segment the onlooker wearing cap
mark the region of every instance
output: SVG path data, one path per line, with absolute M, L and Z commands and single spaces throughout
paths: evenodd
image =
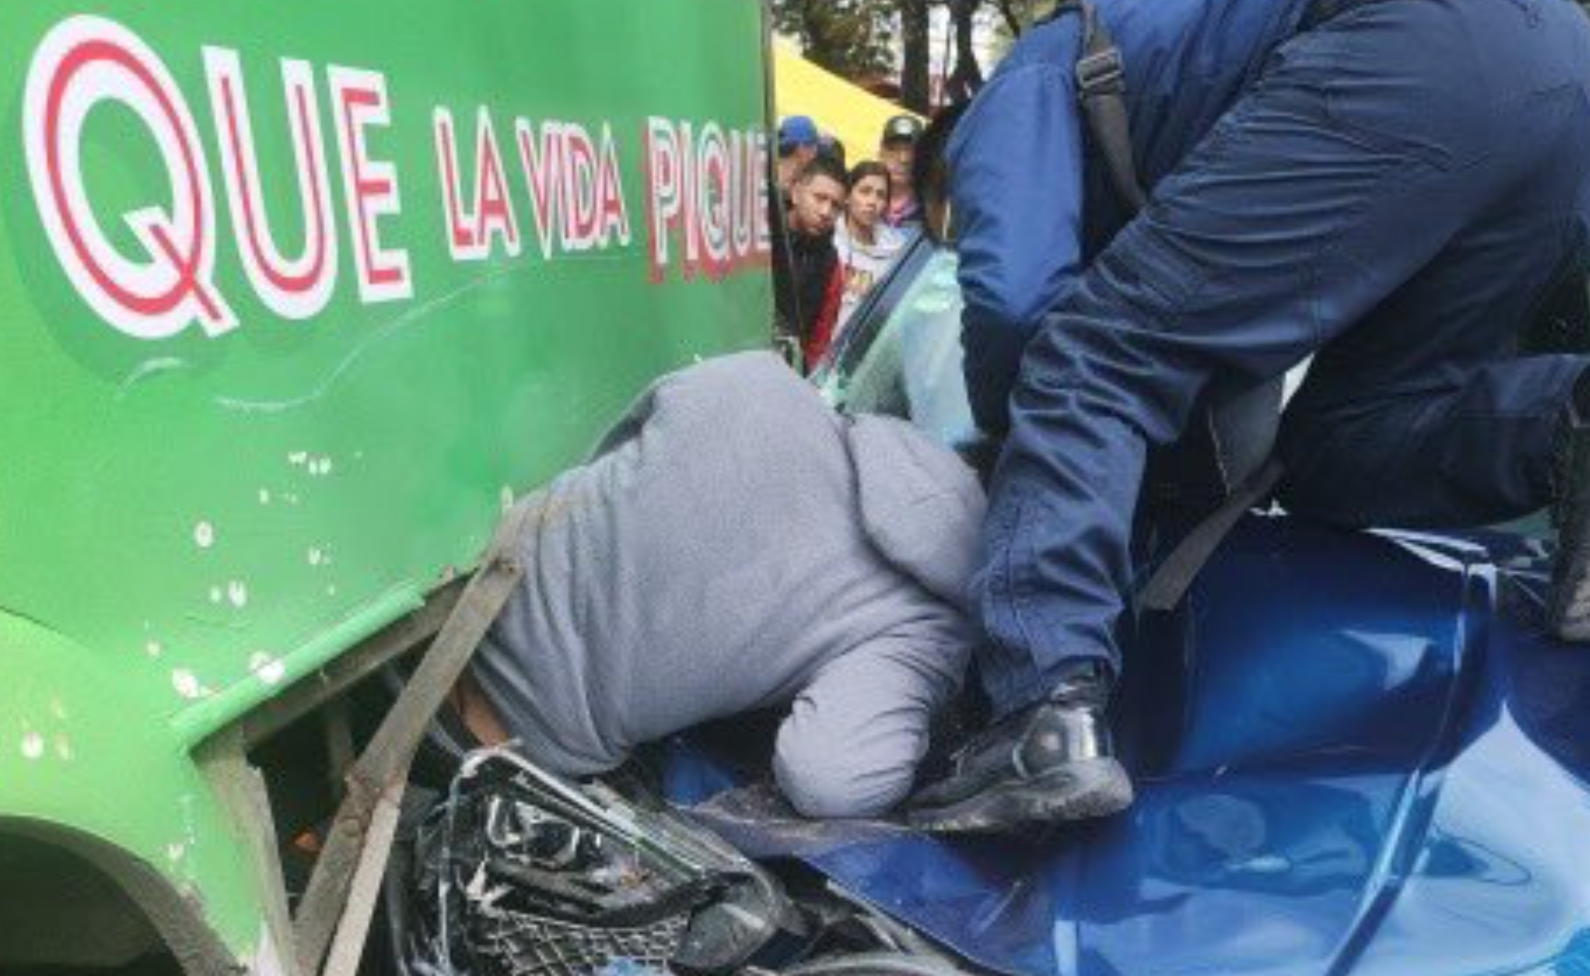
M 768 223 L 775 277 L 775 290 L 778 317 L 775 326 L 775 340 L 792 363 L 800 359 L 800 349 L 806 337 L 805 303 L 796 298 L 795 269 L 808 263 L 808 248 L 804 246 L 804 236 L 791 235 L 788 225 L 793 208 L 792 191 L 802 172 L 819 156 L 821 135 L 813 119 L 805 114 L 784 117 L 778 126 L 776 183 L 767 199 Z M 792 241 L 803 241 L 800 253 L 791 252 Z
M 912 173 L 916 141 L 923 130 L 923 123 L 914 115 L 902 114 L 890 118 L 884 125 L 880 139 L 879 158 L 888 169 L 892 191 L 885 218 L 890 227 L 919 221 L 919 206 L 913 182 Z
M 794 181 L 808 163 L 818 155 L 821 137 L 815 122 L 807 115 L 794 115 L 784 118 L 779 124 L 777 136 L 778 163 L 777 174 L 780 193 L 787 195 Z

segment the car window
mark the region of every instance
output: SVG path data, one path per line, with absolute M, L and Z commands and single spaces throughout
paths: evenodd
M 975 433 L 963 378 L 960 321 L 963 304 L 956 274 L 957 262 L 953 252 L 920 240 L 901 260 L 895 272 L 881 285 L 876 299 L 859 309 L 836 353 L 814 378 L 836 408 L 848 413 L 880 413 L 908 419 L 946 445 L 963 443 Z
M 963 307 L 955 253 L 920 237 L 909 246 L 892 272 L 858 310 L 829 359 L 814 373 L 814 380 L 830 402 L 843 412 L 885 414 L 911 420 L 941 443 L 954 446 L 974 441 L 976 430 L 968 404 L 963 371 L 960 320 Z M 1307 359 L 1289 371 L 1285 381 L 1285 400 L 1297 390 L 1310 364 Z

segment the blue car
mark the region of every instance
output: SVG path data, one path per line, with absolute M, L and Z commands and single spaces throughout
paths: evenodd
M 1590 649 L 1554 642 L 1541 625 L 1550 554 L 1531 525 L 1478 533 L 1349 532 L 1273 513 L 1253 513 L 1225 541 L 1175 612 L 1137 618 L 1115 723 L 1139 796 L 1127 813 L 1103 821 L 1014 838 L 945 839 L 858 825 L 801 831 L 773 818 L 741 823 L 735 840 L 762 856 L 792 855 L 973 970 L 1025 976 L 1264 974 L 1590 974 Z M 960 366 L 960 297 L 953 253 L 918 240 L 858 316 L 815 380 L 840 409 L 904 415 L 949 445 L 974 439 Z M 671 782 L 675 800 L 706 805 L 730 782 L 712 758 L 680 748 Z
M 1542 622 L 1550 556 L 1538 525 L 1458 534 L 1340 531 L 1272 511 L 1245 515 L 1172 611 L 1134 615 L 1114 724 L 1138 791 L 1134 806 L 1111 818 L 1008 837 L 929 837 L 895 822 L 809 822 L 792 815 L 760 775 L 755 718 L 692 732 L 663 745 L 619 782 L 575 788 L 507 755 L 473 755 L 417 842 L 418 890 L 444 924 L 410 936 L 416 976 L 453 972 L 654 976 L 675 971 L 794 976 L 1109 976 L 1590 974 L 1590 650 L 1547 638 Z M 960 369 L 960 297 L 953 253 L 918 240 L 855 317 L 814 380 L 840 410 L 906 416 L 946 444 L 978 452 Z M 448 931 L 448 906 L 475 920 Z

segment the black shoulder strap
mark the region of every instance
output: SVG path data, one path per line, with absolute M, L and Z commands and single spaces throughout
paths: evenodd
M 1112 183 L 1120 199 L 1134 215 L 1143 208 L 1147 199 L 1137 174 L 1131 143 L 1129 115 L 1125 99 L 1124 59 L 1091 0 L 1063 0 L 1051 17 L 1074 12 L 1082 18 L 1081 50 L 1074 69 L 1078 99 L 1091 135 L 1105 163 Z
M 1244 513 L 1270 499 L 1285 473 L 1280 461 L 1272 458 L 1239 487 L 1211 514 L 1201 522 L 1171 551 L 1139 593 L 1138 602 L 1144 610 L 1167 613 L 1178 604 L 1202 568 Z
M 1123 58 L 1091 0 L 1062 0 L 1050 17 L 1075 13 L 1082 18 L 1080 54 L 1075 66 L 1077 94 L 1090 133 L 1104 161 L 1116 194 L 1134 215 L 1146 206 L 1147 196 L 1139 180 L 1132 151 Z M 1201 522 L 1164 560 L 1139 594 L 1140 606 L 1151 611 L 1169 611 L 1180 601 L 1195 577 L 1244 512 L 1269 498 L 1284 475 L 1281 464 L 1273 458 L 1234 490 L 1214 513 Z

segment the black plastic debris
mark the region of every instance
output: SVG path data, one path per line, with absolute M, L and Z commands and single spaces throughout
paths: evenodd
M 575 786 L 549 774 L 504 748 L 475 753 L 465 760 L 446 797 L 424 820 L 415 838 L 413 888 L 405 966 L 415 976 L 657 976 L 674 972 L 727 973 L 746 962 L 793 914 L 775 880 L 723 844 L 664 809 L 644 810 L 601 784 Z

